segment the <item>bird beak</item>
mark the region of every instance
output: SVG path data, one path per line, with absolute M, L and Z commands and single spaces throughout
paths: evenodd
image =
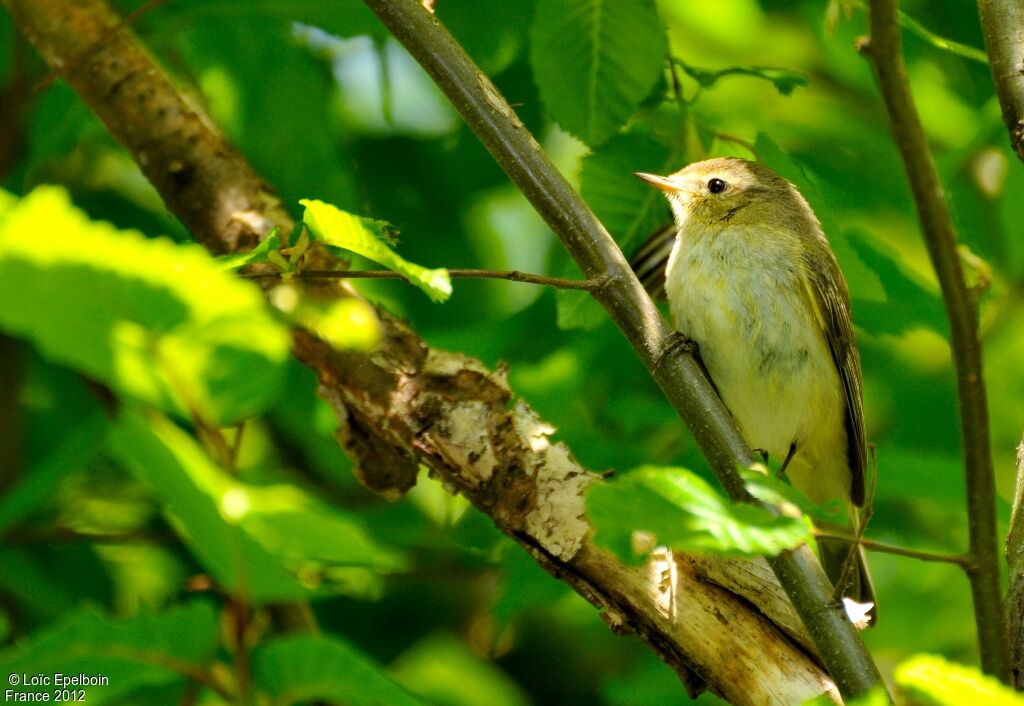
M 670 180 L 664 177 L 648 173 L 636 172 L 635 176 L 660 190 L 667 192 L 676 192 L 680 191 L 680 187 Z

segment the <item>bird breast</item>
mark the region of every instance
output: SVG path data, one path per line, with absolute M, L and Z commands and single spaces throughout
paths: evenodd
M 768 452 L 781 462 L 793 442 L 803 448 L 805 460 L 811 461 L 815 446 L 835 449 L 837 439 L 822 438 L 823 434 L 843 433 L 841 386 L 835 366 L 804 292 L 798 245 L 794 237 L 748 226 L 735 226 L 713 231 L 691 227 L 681 230 L 666 270 L 666 291 L 674 326 L 697 342 L 703 361 L 725 405 L 729 408 L 749 443 Z

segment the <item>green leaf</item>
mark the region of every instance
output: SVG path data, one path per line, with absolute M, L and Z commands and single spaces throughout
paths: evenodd
M 400 570 L 404 564 L 400 556 L 376 543 L 355 520 L 321 503 L 292 485 L 254 486 L 243 483 L 216 467 L 188 434 L 165 418 L 125 409 L 108 439 L 114 456 L 146 484 L 160 500 L 182 540 L 218 582 L 232 593 L 244 595 L 254 602 L 287 601 L 339 593 L 372 598 L 380 591 L 379 572 Z
M 530 61 L 541 98 L 550 116 L 564 129 L 592 147 L 600 145 L 621 128 L 654 88 L 663 71 L 667 53 L 666 32 L 652 0 L 538 0 L 531 29 Z
M 576 329 L 591 330 L 608 321 L 608 315 L 599 303 L 588 292 L 580 290 L 556 290 L 556 322 L 559 329 Z M 579 268 L 570 260 L 560 276 L 567 277 L 579 277 Z
M 147 239 L 135 231 L 119 231 L 107 223 L 93 222 L 71 205 L 66 193 L 60 188 L 40 187 L 8 212 L 0 227 L 0 329 L 31 340 L 45 355 L 106 384 L 118 392 L 176 412 L 193 411 L 213 423 L 230 424 L 267 408 L 275 397 L 291 342 L 287 330 L 272 318 L 257 287 L 226 274 L 201 247 L 175 244 L 165 239 Z
M 420 706 L 421 702 L 389 678 L 380 666 L 349 644 L 334 636 L 303 634 L 278 639 L 258 648 L 252 655 L 254 683 L 258 689 L 270 695 L 272 706 L 287 706 L 291 704 L 327 701 L 354 706 Z
M 509 66 L 521 53 L 526 41 L 527 30 L 533 7 L 533 0 L 476 0 L 470 3 L 459 3 L 445 2 L 437 3 L 435 13 L 467 52 L 487 75 L 494 76 Z
M 38 687 L 17 687 L 14 691 L 33 691 L 51 694 L 57 686 L 53 681 L 53 675 L 102 675 L 108 682 L 101 685 L 64 687 L 84 690 L 86 704 L 114 703 L 140 688 L 186 682 L 190 674 L 202 672 L 214 657 L 217 644 L 218 624 L 215 610 L 208 602 L 195 600 L 159 613 L 144 613 L 129 620 L 117 621 L 91 607 L 83 609 L 45 631 L 33 634 L 17 647 L 0 652 L 0 664 L 5 665 L 5 673 L 34 675 L 45 674 L 51 677 L 51 685 Z
M 254 248 L 246 252 L 223 255 L 215 258 L 225 270 L 237 270 L 247 265 L 251 264 L 267 262 L 270 252 L 280 249 L 281 245 L 278 228 L 274 227 L 268 235 Z
M 38 545 L 30 547 L 17 547 L 12 544 L 0 547 L 0 565 L 4 569 L 0 574 L 0 590 L 29 608 L 29 613 L 56 617 L 83 603 L 105 603 L 109 594 L 109 578 L 103 571 L 104 567 L 95 552 L 87 546 L 49 547 Z M 69 575 L 80 576 L 77 581 L 67 581 Z
M 1024 706 L 1024 697 L 999 682 L 996 678 L 983 674 L 979 670 L 947 661 L 941 657 L 929 655 L 917 655 L 902 663 L 895 671 L 895 682 L 916 706 L 963 706 L 969 704 L 984 704 L 988 706 Z
M 911 270 L 903 266 L 897 253 L 878 240 L 858 231 L 846 231 L 847 239 L 860 260 L 876 274 L 882 283 L 886 296 L 885 302 L 855 300 L 853 312 L 856 324 L 872 334 L 902 334 L 914 328 L 925 327 L 947 338 L 949 334 L 948 320 L 940 295 L 934 286 L 928 286 Z
M 398 273 L 425 292 L 432 300 L 438 302 L 447 300 L 452 291 L 450 279 L 446 269 L 428 269 L 405 260 L 395 253 L 388 245 L 386 241 L 390 233 L 390 226 L 384 222 L 359 217 L 318 200 L 303 199 L 299 202 L 305 206 L 304 221 L 317 240 L 329 245 L 359 254 Z
M 2 189 L 0 189 L 0 217 L 2 217 L 17 204 L 17 197 Z
M 685 149 L 681 140 L 667 138 L 643 126 L 613 137 L 583 159 L 580 178 L 582 195 L 622 249 L 628 253 L 636 240 L 646 237 L 671 220 L 667 204 L 661 193 L 638 180 L 633 174 L 638 171 L 667 174 L 680 168 L 685 158 Z M 563 329 L 593 329 L 608 320 L 607 314 L 591 295 L 585 291 L 557 290 L 556 295 L 557 326 Z M 578 267 L 569 260 L 561 276 L 578 276 Z
M 526 706 L 531 702 L 515 682 L 496 666 L 471 651 L 466 644 L 451 635 L 437 634 L 425 638 L 397 658 L 392 667 L 396 680 L 425 699 L 428 703 L 449 706 L 476 706 L 481 703 L 490 706 Z
M 69 469 L 75 466 L 85 466 L 100 449 L 100 442 L 109 424 L 107 415 L 97 411 L 87 418 L 76 420 L 74 426 L 70 426 L 54 444 L 45 457 L 18 476 L 19 482 L 0 496 L 0 535 L 31 512 L 51 500 L 54 491 Z
M 369 351 L 373 350 L 379 345 L 380 331 L 378 319 L 373 307 L 363 301 L 349 298 L 323 301 L 304 296 L 302 289 L 284 283 L 274 288 L 270 294 L 270 300 L 291 322 L 312 332 L 338 350 L 347 349 Z
M 686 155 L 682 143 L 669 144 L 644 129 L 636 128 L 612 138 L 583 159 L 580 177 L 580 193 L 622 249 L 627 253 L 638 238 L 643 238 L 671 221 L 668 205 L 662 193 L 637 179 L 633 173 L 640 171 L 658 174 L 668 174 L 680 168 Z
M 521 615 L 531 610 L 538 610 L 551 605 L 569 592 L 564 582 L 552 581 L 550 575 L 545 572 L 529 554 L 510 542 L 504 543 L 501 564 L 502 581 L 492 607 L 492 614 L 500 631 L 504 629 Z
M 639 531 L 652 535 L 654 543 L 685 551 L 745 557 L 771 555 L 813 540 L 810 524 L 802 518 L 775 516 L 765 510 L 749 505 L 732 505 L 701 478 L 688 470 L 677 468 L 644 466 L 615 479 L 593 485 L 587 490 L 586 501 L 588 515 L 595 529 L 595 541 L 624 558 L 636 558 L 643 553 L 634 551 L 634 533 Z
M 771 82 L 779 93 L 786 96 L 790 95 L 795 88 L 807 86 L 808 78 L 804 75 L 787 69 L 768 67 L 731 67 L 719 70 L 712 70 L 695 67 L 676 57 L 672 57 L 672 62 L 682 68 L 684 72 L 699 83 L 703 87 L 711 87 L 723 78 L 731 76 L 746 76 L 762 79 Z
M 204 24 L 223 25 L 225 30 L 233 30 L 240 26 L 246 28 L 272 19 L 284 27 L 297 22 L 310 24 L 340 36 L 349 37 L 361 35 L 385 36 L 386 31 L 365 4 L 358 0 L 339 0 L 326 5 L 322 2 L 296 1 L 283 2 L 240 0 L 177 0 L 163 8 L 159 17 L 166 23 L 165 16 L 183 26 L 191 26 Z

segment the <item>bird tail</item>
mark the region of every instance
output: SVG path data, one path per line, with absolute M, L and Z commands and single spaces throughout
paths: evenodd
M 851 541 L 823 538 L 818 540 L 818 547 L 823 569 L 833 585 L 837 585 L 843 578 L 844 568 L 848 561 L 853 561 L 848 571 L 842 595 L 862 604 L 874 604 L 868 613 L 871 617 L 870 625 L 877 623 L 877 601 L 864 550 L 860 545 L 854 548 Z M 855 507 L 851 509 L 854 534 L 859 523 Z

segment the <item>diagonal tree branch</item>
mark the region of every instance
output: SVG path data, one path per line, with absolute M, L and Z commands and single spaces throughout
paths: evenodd
M 734 501 L 752 501 L 735 469 L 754 464 L 753 454 L 690 352 L 674 344 L 670 331 L 615 243 L 582 199 L 551 162 L 499 92 L 442 25 L 418 0 L 363 0 L 426 70 L 508 175 L 546 221 L 588 279 L 606 277 L 606 285 L 591 293 L 607 310 L 696 439 L 719 480 Z M 832 602 L 830 584 L 807 546 L 774 558 L 769 562 L 800 615 L 845 698 L 863 694 L 882 683 L 878 671 L 840 605 Z
M 808 653 L 798 648 L 750 605 L 761 605 L 769 614 L 784 602 L 765 603 L 763 584 L 743 600 L 711 585 L 691 562 L 665 560 L 642 569 L 630 568 L 595 547 L 589 540 L 580 494 L 591 477 L 574 463 L 567 450 L 546 440 L 551 431 L 522 402 L 509 411 L 510 394 L 502 378 L 465 357 L 430 350 L 412 331 L 382 314 L 383 345 L 374 355 L 339 353 L 307 333 L 296 332 L 293 351 L 319 375 L 321 391 L 344 421 L 342 440 L 358 461 L 364 481 L 387 494 L 401 492 L 414 482 L 418 463 L 425 463 L 531 552 L 546 568 L 602 609 L 613 628 L 636 631 L 692 685 L 702 680 L 734 703 L 792 703 L 823 692 L 836 697 L 836 688 Z M 2 0 L 24 34 L 99 115 L 160 191 L 167 205 L 215 253 L 247 247 L 274 224 L 288 231 L 292 223 L 274 195 L 196 107 L 188 102 L 102 0 Z M 834 648 L 827 640 L 836 617 L 824 604 L 825 579 L 806 551 L 777 561 L 775 571 L 813 587 L 803 591 L 804 605 L 828 614 L 825 631 L 814 636 L 827 662 L 835 665 L 850 638 L 841 637 Z M 720 440 L 716 466 L 720 468 L 750 457 L 709 388 L 689 395 L 687 413 L 707 438 Z M 658 374 L 667 386 L 686 378 L 689 356 L 668 353 Z M 645 360 L 656 365 L 665 333 L 648 299 L 645 311 L 655 336 L 647 341 Z M 630 276 L 609 291 L 639 291 Z M 625 265 L 617 251 L 609 255 L 620 267 Z M 854 675 L 853 689 L 869 685 Z M 569 207 L 582 205 L 569 191 Z M 798 625 L 791 615 L 777 624 Z M 627 312 L 631 304 L 628 296 L 619 304 Z M 494 93 L 498 107 L 512 113 Z M 806 634 L 794 640 L 811 645 Z
M 990 448 L 988 413 L 976 316 L 976 303 L 966 285 L 957 250 L 956 239 L 935 166 L 912 98 L 901 47 L 896 0 L 870 0 L 871 41 L 866 50 L 872 60 L 889 115 L 895 142 L 901 154 L 914 197 L 926 245 L 940 284 L 950 324 L 953 359 L 956 370 L 966 477 L 971 561 L 966 568 L 971 587 L 983 670 L 1009 683 L 1010 673 L 1006 624 L 999 583 L 999 562 L 996 535 L 994 472 Z
M 55 73 L 63 77 L 130 153 L 143 172 L 193 236 L 215 254 L 253 247 L 274 222 L 287 217 L 277 197 L 235 150 L 223 150 L 224 138 L 211 121 L 179 92 L 163 71 L 148 71 L 154 63 L 148 52 L 125 31 L 121 18 L 112 12 L 97 12 L 96 3 L 4 2 L 21 30 Z
M 1003 118 L 1009 132 L 1011 146 L 1019 158 L 1024 162 L 1024 5 L 1018 0 L 978 0 L 978 4 L 987 52 L 996 90 L 1002 110 Z

